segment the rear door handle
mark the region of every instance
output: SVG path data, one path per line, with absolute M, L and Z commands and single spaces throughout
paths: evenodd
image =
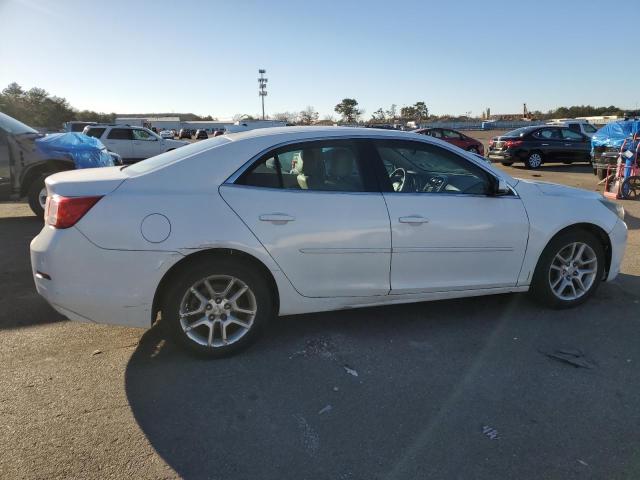
M 415 224 L 419 224 L 428 223 L 428 219 L 418 215 L 413 215 L 409 216 L 404 216 L 399 218 L 399 222 L 402 223 Z
M 263 214 L 259 216 L 259 221 L 270 222 L 279 225 L 294 221 L 295 217 L 286 214 L 280 213 L 273 213 L 269 214 Z

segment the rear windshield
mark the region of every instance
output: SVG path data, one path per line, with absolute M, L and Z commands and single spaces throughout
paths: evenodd
M 193 143 L 159 155 L 144 160 L 127 167 L 126 171 L 131 174 L 139 174 L 144 173 L 161 168 L 182 159 L 182 158 L 231 142 L 227 137 L 220 136 L 201 142 Z
M 519 137 L 523 136 L 532 131 L 532 127 L 523 127 L 511 131 L 506 133 L 501 136 L 505 137 Z
M 93 127 L 95 128 L 87 128 L 84 134 L 89 136 L 91 137 L 100 138 L 103 134 L 106 129 L 107 128 L 97 128 Z

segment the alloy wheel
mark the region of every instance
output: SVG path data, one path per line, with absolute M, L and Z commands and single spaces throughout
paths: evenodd
M 582 242 L 574 242 L 560 249 L 553 259 L 550 266 L 549 273 L 549 285 L 554 295 L 561 300 L 570 301 L 578 299 L 587 293 L 592 286 L 596 278 L 598 267 L 597 260 L 597 256 L 593 249 L 587 244 Z
M 535 169 L 539 167 L 542 163 L 542 158 L 540 154 L 538 153 L 532 153 L 528 158 L 528 162 L 530 167 Z
M 198 344 L 209 348 L 224 347 L 232 344 L 238 341 L 248 333 L 252 327 L 257 313 L 257 303 L 255 295 L 245 282 L 235 277 L 224 275 L 214 275 L 202 279 L 193 284 L 185 293 L 180 303 L 179 316 L 181 328 L 188 338 Z

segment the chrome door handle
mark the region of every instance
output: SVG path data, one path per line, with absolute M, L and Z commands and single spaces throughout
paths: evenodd
M 291 222 L 295 220 L 295 217 L 286 214 L 280 213 L 273 213 L 271 214 L 263 214 L 259 216 L 259 221 L 270 222 L 276 224 L 286 224 L 287 222 Z
M 415 224 L 419 224 L 428 223 L 428 219 L 418 215 L 413 215 L 409 216 L 404 216 L 399 218 L 399 222 L 402 223 Z
M 540 145 L 545 146 L 549 146 L 549 144 L 547 143 L 543 143 Z

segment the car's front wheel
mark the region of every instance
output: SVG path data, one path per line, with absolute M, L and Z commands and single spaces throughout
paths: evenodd
M 250 266 L 238 261 L 232 262 L 224 258 L 216 258 L 202 261 L 184 268 L 172 281 L 166 293 L 162 311 L 162 323 L 165 329 L 174 340 L 194 353 L 209 357 L 222 357 L 230 355 L 248 346 L 256 339 L 266 323 L 274 314 L 272 293 L 265 279 Z
M 531 287 L 531 294 L 540 302 L 553 308 L 568 308 L 583 303 L 595 292 L 602 278 L 604 269 L 604 251 L 603 246 L 599 239 L 591 233 L 583 230 L 573 230 L 558 235 L 549 243 L 541 255 L 537 264 Z

